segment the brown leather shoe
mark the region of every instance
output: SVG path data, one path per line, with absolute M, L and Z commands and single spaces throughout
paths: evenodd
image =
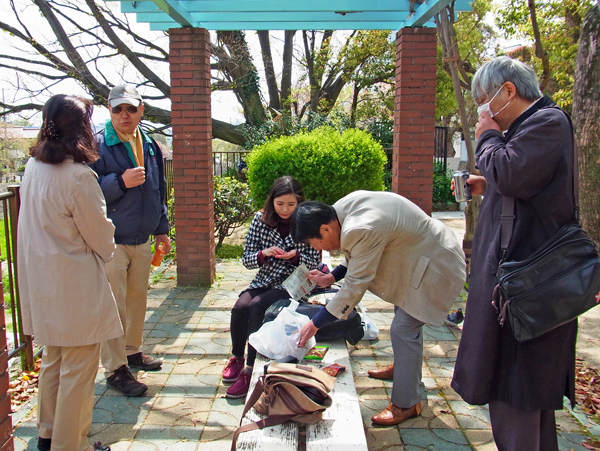
M 393 379 L 393 374 L 394 366 L 393 364 L 383 369 L 379 369 L 369 370 L 368 373 L 369 377 L 371 377 L 377 379 Z
M 403 409 L 392 404 L 391 404 L 385 409 L 377 415 L 373 416 L 371 419 L 373 424 L 385 426 L 397 425 L 410 418 L 420 415 L 421 411 L 421 404 L 420 402 L 409 408 Z

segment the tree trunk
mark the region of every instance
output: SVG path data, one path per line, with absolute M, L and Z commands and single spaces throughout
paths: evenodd
M 279 112 L 281 108 L 279 97 L 279 93 L 270 45 L 269 32 L 268 30 L 258 30 L 257 32 L 261 49 L 262 56 L 264 67 L 266 83 L 268 88 L 269 96 L 269 106 Z
M 442 44 L 444 57 L 448 63 L 454 88 L 460 115 L 460 120 L 467 150 L 468 158 L 468 169 L 470 173 L 479 174 L 475 167 L 475 155 L 473 145 L 470 134 L 470 126 L 468 119 L 458 71 L 459 64 L 462 66 L 462 60 L 458 51 L 458 46 L 456 40 L 456 36 L 452 29 L 453 25 L 450 21 L 449 16 L 454 18 L 454 13 L 451 9 L 447 7 L 440 12 L 439 16 L 440 20 L 436 19 L 436 23 L 438 30 L 438 35 Z M 465 211 L 465 235 L 463 241 L 463 247 L 467 264 L 467 275 L 470 271 L 471 253 L 473 239 L 479 213 L 482 197 L 474 195 L 472 200 L 468 202 Z
M 290 116 L 291 114 L 290 108 L 292 77 L 293 51 L 294 37 L 297 31 L 290 30 L 286 30 L 285 33 L 282 65 L 281 86 L 281 103 L 283 106 L 283 111 L 284 116 Z
M 438 30 L 438 34 L 442 45 L 444 56 L 448 63 L 459 110 L 460 120 L 467 150 L 468 156 L 468 169 L 470 173 L 476 173 L 475 164 L 475 155 L 473 145 L 470 134 L 470 126 L 467 114 L 458 71 L 458 66 L 462 64 L 462 60 L 458 52 L 458 47 L 456 42 L 452 39 L 450 30 L 451 24 L 449 20 L 448 13 L 454 13 L 446 8 L 439 13 L 440 18 Z
M 217 31 L 218 39 L 228 48 L 229 58 L 226 60 L 220 60 L 219 64 L 222 71 L 230 76 L 231 80 L 235 82 L 233 91 L 243 107 L 245 119 L 249 125 L 257 126 L 262 124 L 266 119 L 266 114 L 260 96 L 260 89 L 258 81 L 258 74 L 251 57 L 244 33 L 240 31 Z
M 573 95 L 573 122 L 575 131 L 576 143 L 579 153 L 579 167 L 580 211 L 583 225 L 595 242 L 600 244 L 600 96 L 600 10 L 598 5 L 593 5 L 586 14 L 580 36 L 575 71 L 575 77 Z

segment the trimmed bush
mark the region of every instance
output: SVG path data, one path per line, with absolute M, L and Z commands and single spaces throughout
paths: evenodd
M 241 226 L 250 218 L 254 215 L 255 211 L 253 208 L 248 185 L 232 177 L 218 176 L 214 176 L 214 215 L 216 246 L 216 250 L 219 250 L 222 245 L 225 238 L 233 233 L 235 229 Z
M 311 132 L 278 138 L 256 147 L 249 154 L 247 158 L 248 171 L 247 176 L 252 192 L 256 208 L 262 208 L 274 181 L 281 176 L 288 175 L 293 176 L 302 184 L 306 198 L 332 204 L 349 193 L 361 189 L 381 192 L 384 188 L 383 180 L 386 157 L 381 145 L 368 133 L 357 129 L 347 129 L 341 133 L 330 127 L 321 127 Z

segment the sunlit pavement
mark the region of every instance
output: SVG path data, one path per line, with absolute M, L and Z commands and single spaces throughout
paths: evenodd
M 138 379 L 150 387 L 145 396 L 130 399 L 106 387 L 102 368 L 97 377 L 94 416 L 89 443 L 99 442 L 110 445 L 113 451 L 154 450 L 184 451 L 199 450 L 230 450 L 232 432 L 239 423 L 244 401 L 223 398 L 227 387 L 221 381 L 221 373 L 232 349 L 229 331 L 230 311 L 240 291 L 246 288 L 255 272 L 246 270 L 239 261 L 219 261 L 217 265 L 217 279 L 211 288 L 184 289 L 175 287 L 175 266 L 165 269 L 161 280 L 150 289 L 145 331 L 144 351 L 165 360 L 159 372 L 137 372 Z M 438 451 L 479 450 L 495 450 L 486 407 L 468 405 L 449 387 L 461 332 L 460 326 L 424 327 L 425 353 L 423 368 L 423 410 L 421 416 L 407 421 L 397 427 L 377 428 L 372 426 L 370 418 L 390 403 L 391 383 L 372 379 L 366 375 L 369 369 L 392 364 L 392 352 L 389 330 L 393 315 L 392 306 L 369 294 L 363 300 L 367 313 L 381 328 L 377 341 L 361 341 L 357 347 L 350 347 L 350 354 L 369 450 L 408 451 L 429 449 Z M 564 410 L 557 413 L 560 450 L 585 450 L 581 443 L 600 436 L 600 425 L 588 422 L 584 414 Z M 13 415 L 15 450 L 37 450 L 36 408 L 34 399 L 29 408 L 25 408 Z M 580 344 L 587 360 L 597 369 L 600 365 L 597 320 L 600 312 L 591 311 L 582 321 Z M 464 301 L 458 297 L 454 308 L 464 307 Z

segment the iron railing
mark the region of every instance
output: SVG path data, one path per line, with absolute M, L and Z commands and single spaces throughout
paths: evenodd
M 18 275 L 17 262 L 17 232 L 18 218 L 20 206 L 20 185 L 9 185 L 8 192 L 0 193 L 0 199 L 2 202 L 2 208 L 5 236 L 6 271 L 8 279 L 8 284 L 12 325 L 12 346 L 9 346 L 8 353 L 9 360 L 18 354 L 20 354 L 21 365 L 23 369 L 29 369 L 33 367 L 34 359 L 32 336 L 24 334 L 21 315 L 21 307 L 17 279 Z M 6 288 L 3 283 L 0 283 L 0 293 L 4 301 Z
M 447 157 L 448 135 L 448 127 L 436 126 L 435 129 L 434 154 L 434 161 L 442 161 L 444 173 L 447 168 Z
M 231 171 L 238 172 L 238 166 L 245 158 L 249 151 L 220 151 L 218 152 L 213 152 L 213 174 L 220 176 L 224 175 Z

